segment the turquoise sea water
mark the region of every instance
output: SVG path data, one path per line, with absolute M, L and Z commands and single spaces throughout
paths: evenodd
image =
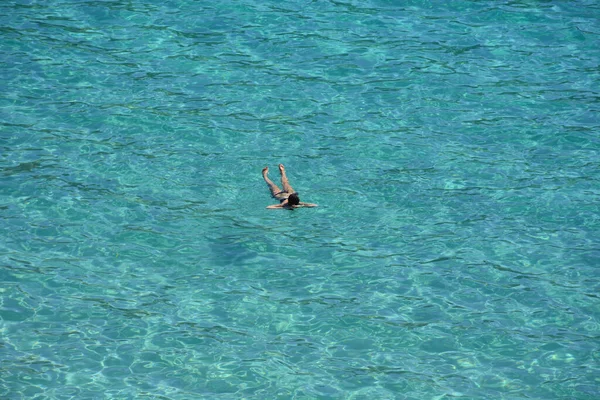
M 595 1 L 310 1 L 4 0 L 0 10 L 0 399 L 600 399 L 600 5 Z M 319 204 L 318 209 L 265 210 L 273 202 L 259 172 L 267 164 L 276 182 L 281 161 L 302 200 Z

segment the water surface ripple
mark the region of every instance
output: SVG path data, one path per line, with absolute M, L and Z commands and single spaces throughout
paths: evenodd
M 600 8 L 596 1 L 471 1 L 303 0 L 277 1 L 106 0 L 7 0 L 0 3 L 0 230 L 0 397 L 4 399 L 443 399 L 596 399 L 600 397 L 600 138 Z M 259 171 L 268 164 L 274 180 L 281 161 L 302 200 L 320 204 L 318 208 L 289 211 L 265 210 L 272 203 Z

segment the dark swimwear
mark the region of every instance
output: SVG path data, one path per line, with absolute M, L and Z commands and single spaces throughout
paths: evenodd
M 287 200 L 291 193 L 289 193 L 285 191 L 281 191 L 272 196 L 277 199 L 282 203 L 286 200 Z

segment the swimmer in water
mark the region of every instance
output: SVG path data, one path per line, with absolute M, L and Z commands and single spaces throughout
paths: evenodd
M 298 195 L 290 185 L 283 164 L 279 164 L 279 168 L 281 175 L 281 182 L 283 187 L 283 191 L 268 178 L 268 174 L 269 170 L 268 167 L 263 168 L 262 173 L 263 177 L 269 188 L 273 197 L 279 200 L 280 204 L 267 206 L 268 209 L 291 209 L 303 207 L 317 207 L 317 204 L 300 202 Z

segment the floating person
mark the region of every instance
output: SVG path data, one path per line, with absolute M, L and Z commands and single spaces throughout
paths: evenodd
M 283 164 L 279 164 L 279 168 L 281 175 L 281 182 L 283 187 L 283 191 L 269 179 L 268 176 L 269 168 L 267 167 L 263 168 L 262 173 L 263 177 L 269 188 L 273 197 L 279 200 L 281 204 L 272 205 L 265 207 L 268 209 L 292 209 L 302 207 L 317 207 L 317 204 L 307 203 L 301 202 L 298 195 L 290 185 Z

